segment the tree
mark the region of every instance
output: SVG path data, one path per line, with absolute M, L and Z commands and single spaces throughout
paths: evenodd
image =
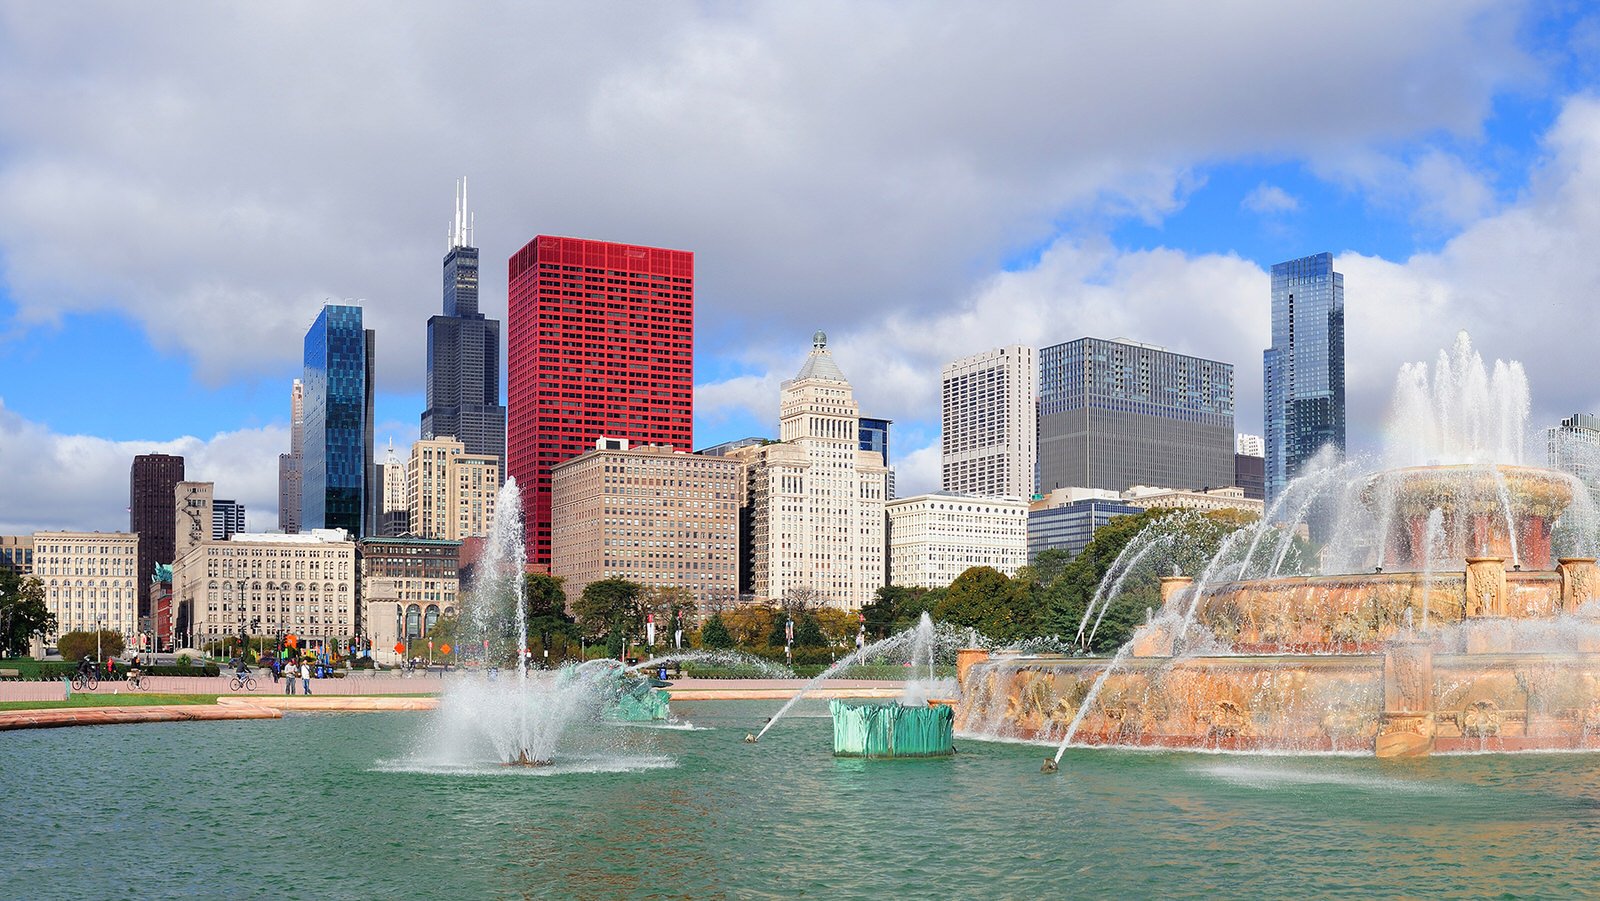
M 777 615 L 777 611 L 768 604 L 743 604 L 723 613 L 723 620 L 738 646 L 753 647 L 765 640 Z
M 805 648 L 818 648 L 827 646 L 828 642 L 822 631 L 814 614 L 810 613 L 801 613 L 796 620 L 794 644 L 798 647 Z
M 642 600 L 643 587 L 637 583 L 617 577 L 589 583 L 573 606 L 579 625 L 587 635 L 594 637 L 604 636 L 614 653 L 620 655 L 628 640 L 640 630 L 644 611 Z
M 1086 609 L 1117 558 L 1148 528 L 1152 537 L 1170 531 L 1181 531 L 1183 540 L 1170 542 L 1171 550 L 1155 555 L 1121 584 L 1105 611 L 1094 615 L 1101 623 L 1090 649 L 1105 654 L 1121 646 L 1144 620 L 1146 609 L 1160 609 L 1159 577 L 1174 570 L 1196 576 L 1220 548 L 1228 534 L 1254 521 L 1255 517 L 1224 511 L 1199 515 L 1171 509 L 1158 509 L 1115 518 L 1096 532 L 1087 547 L 1063 569 L 1059 577 L 1035 592 L 1043 618 L 1042 633 L 1055 633 L 1067 638 L 1075 636 Z
M 815 611 L 812 615 L 829 644 L 839 646 L 852 644 L 861 624 L 857 615 L 848 611 L 830 607 L 826 607 Z
M 34 638 L 53 632 L 57 626 L 56 618 L 45 605 L 43 583 L 37 578 L 31 576 L 25 579 L 7 567 L 0 566 L 0 658 L 27 656 Z
M 701 631 L 701 643 L 703 647 L 714 650 L 731 648 L 734 644 L 733 637 L 724 623 L 720 613 L 714 613 L 705 623 Z
M 654 614 L 658 632 L 665 634 L 669 642 L 675 623 L 682 623 L 686 629 L 687 624 L 693 620 L 698 609 L 698 603 L 692 591 L 683 587 L 658 586 L 649 590 L 646 594 L 644 602 L 647 610 Z
M 97 633 L 93 631 L 76 631 L 63 634 L 57 642 L 58 649 L 63 659 L 70 661 L 78 660 L 85 656 L 97 659 L 106 659 L 120 656 L 125 648 L 123 636 L 119 633 L 111 630 L 101 630 Z
M 880 639 L 914 625 L 922 613 L 931 610 L 936 599 L 926 587 L 885 585 L 878 590 L 874 601 L 862 608 L 861 612 L 865 619 L 864 624 L 869 636 Z
M 1007 641 L 1035 633 L 1029 595 L 1025 585 L 1015 582 L 993 567 L 970 567 L 953 581 L 935 608 L 934 615 L 937 620 L 959 626 L 968 626 L 993 639 Z
M 562 578 L 542 573 L 525 574 L 523 588 L 523 601 L 526 618 L 530 621 L 545 617 L 553 617 L 572 622 L 566 611 L 567 601 Z
M 523 589 L 523 599 L 529 642 L 538 644 L 538 651 L 548 651 L 556 647 L 564 657 L 568 645 L 579 638 L 580 631 L 573 618 L 567 611 L 567 599 L 561 578 L 541 573 L 525 574 Z

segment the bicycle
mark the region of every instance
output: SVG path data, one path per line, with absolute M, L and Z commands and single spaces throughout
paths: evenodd
M 137 673 L 128 675 L 126 682 L 127 686 L 130 690 L 142 690 L 148 688 L 147 677 L 144 673 Z
M 257 687 L 257 681 L 252 675 L 240 673 L 235 673 L 231 679 L 229 685 L 230 689 L 234 691 L 238 691 L 242 688 L 248 691 L 255 691 Z
M 80 671 L 72 679 L 71 683 L 73 690 L 77 691 L 94 690 L 98 687 L 98 678 L 96 674 L 92 672 L 85 673 Z

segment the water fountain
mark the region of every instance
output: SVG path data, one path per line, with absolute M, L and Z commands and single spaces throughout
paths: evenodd
M 1464 333 L 1433 368 L 1413 363 L 1400 370 L 1386 454 L 1377 465 L 1321 459 L 1287 487 L 1260 523 L 1231 534 L 1211 560 L 1159 579 L 1161 608 L 1110 661 L 1054 656 L 992 658 L 973 665 L 964 679 L 956 726 L 963 733 L 1074 744 L 1421 755 L 1445 751 L 1585 748 L 1600 729 L 1600 574 L 1593 556 L 1598 531 L 1593 496 L 1573 475 L 1526 464 L 1522 454 L 1529 395 L 1520 364 L 1499 362 L 1487 368 Z M 1162 561 L 1172 548 L 1168 535 L 1153 531 L 1134 540 L 1122 557 Z M 1117 602 L 1129 572 L 1114 565 L 1096 598 L 1101 610 Z
M 496 500 L 496 516 L 464 603 L 467 644 L 484 649 L 486 668 L 495 660 L 512 661 L 506 674 L 488 669 L 449 688 L 441 698 L 435 733 L 454 753 L 471 757 L 491 756 L 503 764 L 518 766 L 549 766 L 555 761 L 574 725 L 605 720 L 640 721 L 665 720 L 669 714 L 666 695 L 653 687 L 647 678 L 614 659 L 595 660 L 550 671 L 533 671 L 518 662 L 528 646 L 526 614 L 521 596 L 525 564 L 521 496 L 515 479 L 508 479 Z
M 952 736 L 953 716 L 948 700 L 957 690 L 954 680 L 938 677 L 936 663 L 942 650 L 947 657 L 979 640 L 975 632 L 936 625 L 927 612 L 923 612 L 916 626 L 869 644 L 839 660 L 803 686 L 767 722 L 758 733 L 746 736 L 746 742 L 756 743 L 802 699 L 842 671 L 866 663 L 899 663 L 910 670 L 901 696 L 889 702 L 836 699 L 830 702 L 830 713 L 834 721 L 835 755 L 872 757 L 943 756 L 953 752 Z

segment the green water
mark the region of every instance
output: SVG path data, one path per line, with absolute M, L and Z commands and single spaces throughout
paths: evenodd
M 623 726 L 584 766 L 601 772 L 514 770 L 423 772 L 407 760 L 428 718 L 418 714 L 305 715 L 270 721 L 99 727 L 0 733 L 0 898 L 464 898 L 497 897 L 665 898 L 1414 897 L 1593 897 L 1600 889 L 1600 757 L 1587 755 L 1473 756 L 1398 763 L 1352 758 L 1278 758 L 1104 751 L 1068 753 L 1058 776 L 1037 772 L 1048 748 L 958 741 L 954 758 L 883 761 L 833 758 L 826 708 L 806 702 L 754 747 L 741 742 L 776 707 L 774 703 L 674 704 L 675 713 L 712 730 L 675 732 Z

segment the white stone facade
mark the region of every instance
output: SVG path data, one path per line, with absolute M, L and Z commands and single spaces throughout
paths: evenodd
M 356 547 L 343 529 L 315 529 L 296 535 L 243 533 L 223 542 L 206 542 L 192 547 L 174 564 L 174 610 L 188 610 L 189 634 L 178 635 L 178 643 L 191 646 L 239 634 L 242 628 L 251 634 L 294 634 L 310 643 L 356 635 Z
M 946 363 L 942 370 L 942 409 L 941 484 L 946 492 L 975 496 L 1027 498 L 1034 492 L 1037 448 L 1036 386 L 1038 365 L 1035 349 L 1014 344 Z
M 885 516 L 888 471 L 878 453 L 859 450 L 858 411 L 852 387 L 827 351 L 825 334 L 816 334 L 811 354 L 795 378 L 783 383 L 780 399 L 780 444 L 736 449 L 728 455 L 747 464 L 741 501 L 749 517 L 748 582 L 743 588 L 756 598 L 780 602 L 800 591 L 829 606 L 853 610 L 871 602 L 886 581 Z
M 33 536 L 34 575 L 43 583 L 46 607 L 57 617 L 57 631 L 45 637 L 52 644 L 62 633 L 105 629 L 120 633 L 129 647 L 137 647 L 138 595 L 137 556 L 139 535 L 132 533 L 71 532 L 35 532 Z
M 938 588 L 947 586 L 970 567 L 991 567 L 1011 577 L 1027 562 L 1028 502 L 1021 498 L 992 498 L 946 494 L 930 494 L 891 501 L 887 506 L 889 529 L 889 582 L 895 586 Z
M 1244 489 L 1237 487 L 1228 487 L 1197 491 L 1136 485 L 1121 493 L 1121 500 L 1128 505 L 1148 509 L 1187 509 L 1208 512 L 1226 510 L 1232 510 L 1259 516 L 1263 514 L 1265 503 L 1261 500 L 1245 498 Z

